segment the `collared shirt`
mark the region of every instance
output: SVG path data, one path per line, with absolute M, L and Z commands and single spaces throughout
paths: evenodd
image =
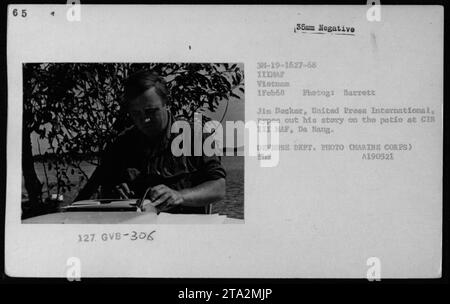
M 170 132 L 175 118 L 170 114 L 168 125 L 158 141 L 151 141 L 141 132 L 137 128 L 133 127 L 122 133 L 110 147 L 105 150 L 100 165 L 101 178 L 99 179 L 103 197 L 114 197 L 114 189 L 117 184 L 126 183 L 138 198 L 142 197 L 147 189 L 156 185 L 163 184 L 175 190 L 179 190 L 194 187 L 208 181 L 227 177 L 225 171 L 221 163 L 220 156 L 207 156 L 203 154 L 199 156 L 174 156 L 171 150 L 172 140 L 180 134 Z M 179 206 L 168 212 L 181 213 L 204 213 L 204 207 L 193 207 Z M 191 143 L 194 143 L 194 138 L 191 138 Z M 206 138 L 202 136 L 202 142 Z

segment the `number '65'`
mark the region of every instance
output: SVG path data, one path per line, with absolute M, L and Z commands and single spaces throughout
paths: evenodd
M 22 9 L 21 11 L 21 15 L 24 19 L 27 15 L 27 13 L 26 9 Z M 13 9 L 13 16 L 16 16 L 14 17 L 18 16 L 19 13 L 18 9 Z

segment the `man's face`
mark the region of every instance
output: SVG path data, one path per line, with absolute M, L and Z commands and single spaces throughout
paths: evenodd
M 149 137 L 152 138 L 159 136 L 166 126 L 168 119 L 168 114 L 162 98 L 156 93 L 155 88 L 150 88 L 134 99 L 129 102 L 129 107 L 128 109 L 131 117 L 136 127 L 143 133 Z

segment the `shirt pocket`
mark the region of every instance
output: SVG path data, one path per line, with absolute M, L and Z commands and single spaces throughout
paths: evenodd
M 172 155 L 164 155 L 156 157 L 149 162 L 147 171 L 149 175 L 156 175 L 162 178 L 166 179 L 170 179 L 178 177 L 190 175 L 195 173 L 199 170 L 184 156 L 176 157 Z

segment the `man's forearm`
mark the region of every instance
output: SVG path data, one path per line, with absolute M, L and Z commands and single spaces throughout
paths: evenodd
M 225 181 L 224 177 L 219 179 L 205 182 L 192 188 L 180 190 L 180 192 L 183 198 L 183 202 L 182 205 L 194 207 L 205 206 L 214 202 L 217 202 L 225 197 Z

